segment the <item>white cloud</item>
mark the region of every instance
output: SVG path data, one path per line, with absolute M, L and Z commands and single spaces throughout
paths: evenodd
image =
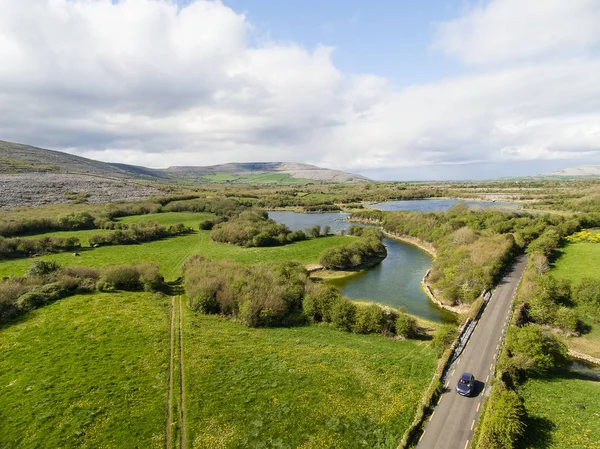
M 600 43 L 600 3 L 596 0 L 493 0 L 469 9 L 463 16 L 451 21 L 438 24 L 434 47 L 442 50 L 449 55 L 454 56 L 469 64 L 479 64 L 528 59 L 534 57 L 564 55 L 588 51 Z
M 530 19 L 540 2 L 518 2 L 497 0 L 467 12 L 462 17 L 439 26 L 436 46 L 468 63 L 502 63 L 501 68 L 479 70 L 454 78 L 394 91 L 387 79 L 370 74 L 350 75 L 340 72 L 332 62 L 332 48 L 318 46 L 313 49 L 270 41 L 251 45 L 252 26 L 244 17 L 218 2 L 199 0 L 180 10 L 172 0 L 123 0 L 115 5 L 109 0 L 30 0 L 23 2 L 0 0 L 0 138 L 45 146 L 103 160 L 151 166 L 198 165 L 250 160 L 294 160 L 359 171 L 399 167 L 419 167 L 464 164 L 598 157 L 600 146 L 600 85 L 597 81 L 600 61 L 591 50 L 598 41 L 598 31 L 587 26 L 598 11 L 598 2 L 545 0 L 535 22 Z M 561 25 L 559 17 L 579 25 Z M 552 37 L 540 32 L 552 26 Z

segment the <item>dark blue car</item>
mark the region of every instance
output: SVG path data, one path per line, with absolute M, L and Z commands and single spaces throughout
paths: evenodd
M 474 376 L 470 373 L 466 372 L 461 375 L 457 385 L 456 390 L 460 395 L 466 396 L 470 396 L 473 391 L 475 381 Z

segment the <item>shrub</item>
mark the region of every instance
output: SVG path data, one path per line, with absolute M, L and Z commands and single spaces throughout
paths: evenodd
M 67 292 L 62 285 L 57 282 L 52 283 L 33 288 L 19 297 L 16 304 L 21 311 L 28 311 L 40 307 L 46 303 L 52 302 L 67 296 Z
M 440 357 L 443 353 L 448 347 L 452 344 L 456 338 L 458 332 L 456 326 L 449 324 L 441 324 L 433 336 L 432 344 Z
M 304 235 L 297 232 L 291 232 L 287 226 L 279 224 L 270 219 L 266 218 L 266 213 L 262 212 L 253 211 L 242 213 L 236 218 L 214 226 L 211 232 L 211 237 L 214 241 L 222 243 L 228 243 L 248 247 L 253 247 L 270 246 L 284 244 L 297 240 L 303 239 Z
M 160 275 L 159 268 L 157 264 L 147 262 L 138 265 L 135 267 L 139 274 L 139 280 L 144 290 L 148 292 L 153 291 L 159 291 L 163 287 L 164 283 L 164 279 L 162 275 Z
M 573 291 L 573 300 L 582 305 L 586 304 L 597 307 L 600 307 L 600 279 L 590 278 L 584 278 L 576 285 Z
M 363 231 L 359 240 L 344 246 L 326 249 L 321 255 L 319 259 L 319 263 L 328 269 L 339 270 L 350 269 L 358 267 L 363 263 L 378 258 L 384 257 L 387 253 L 385 246 L 381 241 L 382 235 L 380 231 L 376 234 Z
M 332 323 L 336 328 L 350 332 L 356 324 L 357 306 L 353 303 L 346 299 L 337 302 L 332 309 Z
M 516 443 L 524 433 L 525 429 L 524 419 L 526 414 L 523 402 L 516 392 L 509 389 L 500 381 L 494 388 L 488 403 L 484 417 L 482 421 L 478 447 L 489 449 L 510 449 L 514 448 Z
M 47 261 L 43 260 L 37 260 L 32 263 L 26 274 L 28 276 L 43 276 L 55 271 L 59 269 L 60 265 L 56 261 L 50 260 Z
M 538 326 L 533 323 L 522 327 L 510 327 L 506 335 L 505 348 L 499 361 L 499 367 L 516 378 L 520 376 L 543 375 L 557 368 L 566 366 L 568 362 L 568 355 L 566 346 L 554 336 L 544 331 Z
M 332 318 L 332 310 L 335 304 L 344 300 L 339 289 L 327 284 L 320 284 L 310 283 L 307 287 L 307 292 L 303 301 L 303 310 L 306 316 L 313 322 L 331 322 Z
M 417 322 L 415 318 L 403 312 L 397 317 L 395 324 L 395 330 L 396 334 L 405 338 L 415 338 L 418 334 L 418 329 Z
M 17 305 L 17 301 L 20 296 L 27 292 L 28 287 L 22 278 L 11 278 L 0 281 L 0 322 L 3 322 L 16 316 L 20 313 L 19 307 Z
M 384 312 L 382 308 L 376 304 L 372 304 L 367 306 L 357 306 L 356 313 L 355 322 L 352 328 L 353 332 L 362 334 L 379 333 L 383 332 L 386 321 Z
M 250 327 L 276 326 L 293 324 L 302 320 L 302 302 L 309 276 L 302 265 L 292 262 L 247 266 L 227 261 L 212 261 L 195 255 L 187 261 L 184 267 L 185 286 L 191 308 L 206 313 L 220 313 L 234 317 Z
M 95 227 L 94 222 L 95 218 L 87 212 L 83 211 L 81 212 L 74 212 L 66 214 L 60 215 L 57 219 L 57 224 L 59 229 L 64 230 L 92 229 Z
M 102 291 L 107 291 L 119 289 L 126 290 L 139 290 L 142 286 L 140 279 L 140 273 L 135 267 L 127 265 L 117 265 L 115 266 L 110 266 L 104 269 L 99 281 L 98 289 Z

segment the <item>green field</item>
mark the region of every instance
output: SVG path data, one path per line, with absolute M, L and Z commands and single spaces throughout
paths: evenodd
M 569 243 L 562 249 L 560 255 L 554 264 L 552 271 L 554 275 L 560 278 L 569 279 L 574 282 L 578 282 L 583 278 L 600 278 L 600 244 L 596 243 L 582 242 L 580 243 Z
M 534 449 L 600 449 L 600 382 L 578 378 L 576 374 L 565 374 L 542 379 L 535 379 L 529 380 L 522 386 L 521 393 L 524 398 L 528 416 L 526 436 L 526 441 L 522 448 Z
M 268 173 L 254 174 L 240 175 L 224 172 L 217 172 L 213 174 L 207 174 L 201 178 L 204 182 L 213 183 L 224 183 L 247 184 L 304 184 L 315 183 L 316 181 L 308 179 L 290 177 L 288 173 Z
M 436 355 L 427 342 L 395 341 L 375 335 L 356 335 L 338 331 L 326 325 L 315 325 L 295 328 L 249 329 L 239 324 L 214 316 L 188 314 L 184 344 L 186 356 L 187 431 L 190 448 L 280 447 L 293 448 L 396 448 L 403 434 L 413 419 L 417 404 L 431 379 L 436 366 Z
M 62 266 L 82 265 L 94 267 L 100 267 L 112 264 L 126 264 L 150 261 L 158 264 L 165 279 L 170 281 L 180 277 L 182 264 L 192 255 L 197 254 L 216 259 L 234 259 L 244 263 L 255 263 L 272 261 L 295 260 L 305 264 L 317 262 L 320 255 L 326 248 L 346 244 L 351 237 L 343 236 L 330 236 L 298 242 L 282 246 L 261 248 L 245 248 L 227 244 L 215 243 L 210 237 L 210 231 L 198 231 L 197 233 L 150 242 L 144 244 L 107 246 L 93 249 L 85 247 L 78 251 L 81 257 L 75 257 L 70 253 L 61 253 L 44 256 L 34 259 L 32 258 L 0 261 L 0 276 L 23 275 L 35 259 L 55 260 Z
M 555 262 L 551 273 L 557 277 L 563 279 L 568 279 L 575 285 L 584 278 L 593 278 L 600 279 L 600 243 L 579 242 L 581 243 L 569 243 L 561 250 L 561 254 Z M 592 356 L 600 358 L 600 324 L 594 322 L 588 318 L 583 310 L 575 304 L 575 309 L 579 317 L 584 323 L 590 327 L 590 331 L 579 337 L 564 337 L 563 339 L 568 345 L 570 349 L 588 354 Z
M 75 296 L 61 300 L 29 314 L 17 323 L 0 327 L 0 448 L 56 448 L 60 447 L 105 448 L 123 448 L 128 447 L 163 448 L 165 443 L 165 432 L 169 347 L 168 300 L 147 293 L 113 293 Z

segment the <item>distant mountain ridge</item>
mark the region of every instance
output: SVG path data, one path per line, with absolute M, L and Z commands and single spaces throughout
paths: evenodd
M 533 177 L 555 177 L 570 178 L 593 177 L 600 177 L 600 165 L 587 165 L 581 166 L 571 167 L 556 171 L 535 175 Z
M 131 178 L 143 180 L 170 181 L 181 179 L 203 182 L 211 182 L 211 178 L 224 180 L 220 182 L 245 182 L 245 176 L 268 175 L 281 175 L 281 182 L 306 180 L 315 182 L 338 183 L 370 182 L 371 180 L 363 176 L 336 170 L 327 169 L 307 164 L 288 162 L 266 162 L 232 163 L 210 166 L 195 166 L 171 167 L 164 169 L 157 169 L 118 163 L 106 163 L 57 151 L 44 149 L 23 144 L 0 141 L 0 173 L 55 172 L 67 172 L 93 174 L 112 177 Z M 260 177 L 255 181 L 260 182 Z

